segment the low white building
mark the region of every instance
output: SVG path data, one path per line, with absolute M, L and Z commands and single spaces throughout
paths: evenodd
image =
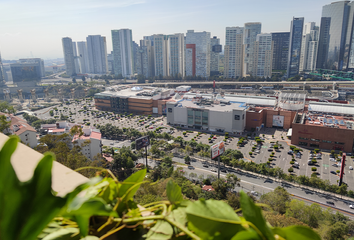
M 5 115 L 7 119 L 7 121 L 11 121 L 9 129 L 5 130 L 4 133 L 8 133 L 17 135 L 20 138 L 21 142 L 33 148 L 37 146 L 37 133 L 35 129 L 27 123 L 27 121 L 19 117 L 8 114 L 0 113 L 0 115 Z
M 54 124 L 41 124 L 41 133 L 46 134 L 60 135 L 65 133 L 69 134 L 71 128 L 77 125 L 82 128 L 84 134 L 80 137 L 74 136 L 72 140 L 73 144 L 79 144 L 82 149 L 82 153 L 88 158 L 92 160 L 97 154 L 101 154 L 102 152 L 101 134 L 99 130 L 93 127 L 80 125 L 79 124 L 71 123 L 65 121 L 61 121 Z
M 231 103 L 228 101 L 223 99 L 219 100 L 203 99 L 186 99 L 176 102 L 169 102 L 166 104 L 167 110 L 167 123 L 176 126 L 187 128 L 198 129 L 219 132 L 228 132 L 232 134 L 241 134 L 244 132 L 246 124 L 246 112 L 247 108 L 244 103 Z

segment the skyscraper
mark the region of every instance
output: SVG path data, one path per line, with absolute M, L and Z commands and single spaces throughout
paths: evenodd
M 254 76 L 263 77 L 271 77 L 272 73 L 273 50 L 272 36 L 273 35 L 264 33 L 265 34 L 258 34 L 254 45 L 254 53 L 253 64 L 254 68 L 253 73 Z
M 301 53 L 302 36 L 303 30 L 304 19 L 303 17 L 297 18 L 293 17 L 293 19 L 291 22 L 290 31 L 289 48 L 288 59 L 287 74 L 287 78 L 294 77 L 294 76 L 299 74 L 300 57 Z
M 212 39 L 211 37 L 211 42 L 210 61 L 210 75 L 218 75 L 219 73 L 219 56 L 221 51 L 222 53 L 222 47 L 220 44 L 220 39 L 215 36 Z
M 159 34 L 155 34 L 154 36 L 153 34 L 154 50 L 154 57 L 155 75 L 160 77 L 169 76 L 169 65 L 168 61 L 169 61 L 168 41 L 168 37 L 167 35 Z
M 319 35 L 318 27 L 315 26 L 315 22 L 310 22 L 304 24 L 301 49 L 300 61 L 299 70 L 301 72 L 305 70 L 307 70 L 311 71 L 316 69 L 317 52 L 318 48 L 318 33 Z
M 209 77 L 210 73 L 210 32 L 194 32 L 194 30 L 188 30 L 186 36 L 186 76 L 194 76 Z
M 102 35 L 90 35 L 86 38 L 87 42 L 87 50 L 88 54 L 89 66 L 90 73 L 97 74 L 106 74 L 108 71 L 107 51 L 106 42 L 106 38 L 101 36 Z
M 134 73 L 133 51 L 132 30 L 130 29 L 121 29 L 119 30 L 112 30 L 112 40 L 114 60 L 114 69 L 115 75 L 117 75 L 122 74 L 124 78 L 125 77 L 126 77 L 130 78 Z
M 180 77 L 184 77 L 185 75 L 185 51 L 184 34 L 182 33 L 176 33 L 178 34 L 169 35 L 168 41 L 168 45 L 169 69 L 169 75 L 171 76 Z
M 0 86 L 2 83 L 3 80 L 4 82 L 5 78 L 3 68 L 1 56 L 1 53 L 0 56 Z
M 83 73 L 88 73 L 90 72 L 89 65 L 88 54 L 87 49 L 87 45 L 85 41 L 79 41 L 81 42 L 77 42 L 78 51 L 78 55 L 81 69 L 82 74 Z
M 79 58 L 77 52 L 77 47 L 76 42 L 73 42 L 73 49 L 74 59 L 75 69 L 76 73 L 82 73 L 81 70 L 80 64 L 79 62 Z
M 44 63 L 43 59 L 39 58 L 28 58 L 24 59 L 19 59 L 19 62 L 22 63 L 33 63 L 37 64 L 40 70 L 40 73 L 41 77 L 45 77 L 45 72 Z
M 154 50 L 153 41 L 153 37 L 151 36 L 144 36 L 143 40 L 141 40 L 140 45 L 141 47 L 142 45 L 142 51 L 146 51 L 147 57 L 146 61 L 147 66 L 146 64 L 147 69 L 144 71 L 142 68 L 142 74 L 147 77 L 150 77 L 155 76 L 154 56 Z
M 289 45 L 290 32 L 275 32 L 277 33 L 272 33 L 273 49 L 273 59 L 272 66 L 273 70 L 286 70 L 287 68 L 288 57 Z
M 344 70 L 348 68 L 354 68 L 354 47 L 352 43 L 354 13 L 354 2 L 346 1 L 339 1 L 323 6 L 320 28 L 320 32 L 317 62 L 317 68 Z
M 224 51 L 224 77 L 227 78 L 235 78 L 242 77 L 243 57 L 243 34 L 244 28 L 242 27 L 226 27 L 226 37 Z
M 72 39 L 68 37 L 64 37 L 66 38 L 62 38 L 62 42 L 64 57 L 64 59 L 66 67 L 66 74 L 69 76 L 74 76 L 76 75 L 74 58 L 73 47 Z
M 261 23 L 259 22 L 252 22 L 248 23 L 245 23 L 244 26 L 243 42 L 244 48 L 244 54 L 243 65 L 244 63 L 243 70 L 243 75 L 244 77 L 248 75 L 254 75 L 253 71 L 255 70 L 254 65 L 253 67 L 254 57 L 254 45 L 256 41 L 257 35 L 261 33 Z

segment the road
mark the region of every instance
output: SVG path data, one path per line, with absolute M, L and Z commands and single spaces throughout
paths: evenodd
M 236 187 L 235 190 L 236 191 L 244 190 L 245 192 L 256 191 L 259 197 L 263 194 L 273 191 L 276 187 L 281 186 L 283 187 L 291 194 L 292 198 L 298 199 L 304 201 L 309 204 L 315 203 L 319 204 L 323 208 L 327 208 L 329 207 L 334 210 L 340 212 L 344 215 L 354 219 L 354 211 L 349 208 L 349 204 L 354 204 L 354 200 L 350 202 L 325 194 L 310 191 L 306 189 L 283 183 L 280 181 L 274 181 L 268 178 L 264 177 L 259 177 L 249 173 L 241 171 L 229 172 L 235 174 L 241 179 L 240 187 Z M 211 169 L 216 167 L 216 163 L 206 168 L 202 167 L 203 163 L 200 161 L 192 161 L 190 165 L 194 167 L 194 169 L 188 169 L 187 165 L 183 164 L 184 162 L 183 158 L 174 157 L 172 160 L 175 162 L 174 166 L 183 168 L 185 172 L 185 176 L 191 180 L 201 179 L 201 174 L 203 177 L 203 179 L 207 178 L 211 176 L 217 176 L 217 172 L 212 172 Z M 155 160 L 148 159 L 148 163 L 151 168 L 157 165 Z M 145 159 L 140 158 L 137 162 L 145 164 Z M 330 201 L 334 202 L 334 206 L 326 204 L 326 201 Z M 190 177 L 190 173 L 196 173 L 198 177 Z M 226 177 L 226 173 L 221 172 L 221 177 Z

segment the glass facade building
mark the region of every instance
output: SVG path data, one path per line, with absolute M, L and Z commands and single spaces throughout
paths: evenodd
M 289 48 L 288 58 L 287 73 L 287 78 L 290 78 L 295 76 L 299 74 L 300 59 L 301 53 L 302 38 L 303 32 L 304 19 L 303 17 L 297 18 L 294 17 L 291 23 L 290 29 Z
M 16 63 L 10 65 L 13 81 L 14 83 L 23 82 L 31 82 L 40 81 L 41 79 L 41 70 L 39 65 L 35 63 Z
M 322 11 L 318 52 L 317 63 L 317 68 L 344 70 L 350 68 L 354 68 L 354 58 L 352 42 L 353 40 L 352 31 L 353 33 L 354 2 L 346 1 L 339 1 L 323 6 Z
M 272 69 L 275 70 L 286 70 L 287 68 L 288 56 L 289 48 L 289 44 L 290 32 L 275 32 L 277 33 L 272 33 L 273 49 L 273 58 Z

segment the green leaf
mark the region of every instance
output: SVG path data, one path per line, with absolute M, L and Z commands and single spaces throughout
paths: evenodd
M 255 205 L 254 203 L 248 195 L 242 191 L 240 193 L 240 200 L 242 211 L 243 217 L 248 221 L 254 224 L 266 238 L 270 240 L 275 239 L 271 230 L 268 226 L 262 214 L 261 208 Z
M 303 226 L 289 226 L 291 227 L 281 228 L 274 228 L 273 230 L 273 234 L 276 234 L 288 240 L 299 240 L 297 239 L 306 240 L 319 240 L 321 239 L 319 235 L 314 231 L 311 228 Z
M 179 207 L 175 209 L 166 217 L 171 221 L 176 222 L 183 226 L 186 226 L 188 221 L 187 222 L 187 217 L 186 212 L 184 207 Z M 173 226 L 175 234 L 180 232 L 179 228 Z
M 231 240 L 262 240 L 262 238 L 256 233 L 258 232 L 256 232 L 252 230 L 253 231 L 242 231 L 237 233 Z
M 183 200 L 183 196 L 181 190 L 181 188 L 175 183 L 171 180 L 168 181 L 166 189 L 167 195 L 167 196 L 169 200 L 172 204 L 175 204 L 177 202 L 181 202 Z
M 95 236 L 86 236 L 86 237 L 79 239 L 82 240 L 99 240 L 99 238 Z
M 38 164 L 31 179 L 26 182 L 20 182 L 11 164 L 11 157 L 17 146 L 18 138 L 11 136 L 1 149 L 0 154 L 0 185 L 0 239 L 15 239 L 20 240 L 22 239 L 31 240 L 36 238 L 46 226 L 57 214 L 67 200 L 59 197 L 53 196 L 51 187 L 52 181 L 52 176 L 51 172 L 52 168 L 53 158 L 52 154 L 45 154 Z
M 116 212 L 111 210 L 113 209 L 107 204 L 103 201 L 103 199 L 96 197 L 97 198 L 92 198 L 87 200 L 83 203 L 82 203 L 79 208 L 75 203 L 75 200 L 69 205 L 68 210 L 66 214 L 66 216 L 74 218 L 78 224 L 80 230 L 80 234 L 83 236 L 87 236 L 89 227 L 89 220 L 91 216 L 111 216 L 116 217 L 118 216 Z
M 154 227 L 151 228 L 147 234 L 146 237 L 147 240 L 167 240 L 171 239 L 173 233 L 173 229 L 171 225 L 167 222 L 162 220 L 158 220 L 154 226 Z
M 52 233 L 48 235 L 44 238 L 41 240 L 76 240 L 80 239 L 79 233 L 79 229 L 77 228 L 62 228 L 57 231 Z
M 112 201 L 116 200 L 116 199 L 118 195 L 118 186 L 116 182 L 112 179 L 106 179 L 106 182 L 110 183 L 106 186 L 106 188 L 98 195 L 101 197 L 108 203 L 111 204 L 112 202 Z
M 216 239 L 231 239 L 235 234 L 244 228 L 237 222 L 241 222 L 241 220 L 234 211 L 227 203 L 220 201 L 209 199 L 211 200 L 200 200 L 190 203 L 186 209 L 187 217 L 189 222 L 188 223 L 190 229 L 203 239 L 207 239 L 211 238 Z

